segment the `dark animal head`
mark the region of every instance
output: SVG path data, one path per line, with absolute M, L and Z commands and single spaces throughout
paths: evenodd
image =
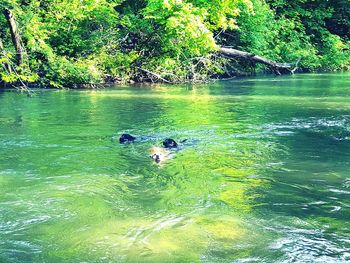
M 132 142 L 137 138 L 129 134 L 122 134 L 120 138 L 119 137 L 119 142 L 123 144 L 124 143 Z
M 165 139 L 163 142 L 163 146 L 166 148 L 175 148 L 179 145 L 175 142 L 175 140 L 168 138 L 169 139 Z

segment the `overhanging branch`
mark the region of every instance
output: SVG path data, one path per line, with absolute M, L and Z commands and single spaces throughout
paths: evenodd
M 298 62 L 299 64 L 300 58 L 298 61 L 295 66 L 289 63 L 278 63 L 274 61 L 268 59 L 254 54 L 252 53 L 246 52 L 231 48 L 221 47 L 220 47 L 218 51 L 219 54 L 232 58 L 235 58 L 247 60 L 257 63 L 263 64 L 267 66 L 273 70 L 277 75 L 280 75 L 284 73 L 288 73 L 292 74 L 296 71 L 297 67 Z

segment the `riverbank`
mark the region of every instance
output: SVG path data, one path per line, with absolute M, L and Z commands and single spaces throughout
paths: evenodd
M 213 83 L 225 81 L 240 80 L 244 81 L 247 80 L 253 80 L 257 78 L 276 78 L 276 79 L 290 76 L 298 78 L 298 76 L 311 75 L 345 75 L 349 73 L 349 71 L 328 72 L 321 71 L 312 73 L 308 72 L 298 72 L 294 74 L 278 75 L 271 73 L 262 72 L 258 74 L 254 74 L 243 76 L 243 75 L 226 78 L 218 78 L 199 81 L 194 82 L 188 81 L 177 83 L 162 82 L 148 81 L 139 82 L 131 80 L 114 82 L 100 83 L 76 84 L 72 86 L 67 86 L 57 87 L 48 85 L 36 84 L 32 83 L 23 85 L 22 83 L 14 84 L 6 84 L 1 86 L 0 82 L 0 91 L 9 91 L 13 90 L 24 91 L 24 92 L 29 91 L 32 89 L 79 89 L 83 90 L 94 89 L 101 89 L 117 87 L 131 86 L 142 87 L 140 86 L 161 85 L 167 85 L 171 86 L 182 85 L 189 85 L 200 86 L 200 85 Z

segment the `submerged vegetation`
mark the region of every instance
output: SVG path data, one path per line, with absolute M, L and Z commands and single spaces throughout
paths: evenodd
M 349 38 L 350 34 L 350 3 L 346 0 L 299 0 L 293 1 L 279 0 L 118 0 L 5 0 L 0 2 L 0 80 L 1 86 L 34 84 L 55 87 L 89 85 L 112 82 L 157 81 L 169 82 L 202 81 L 211 78 L 224 78 L 270 69 L 249 58 L 255 54 L 278 62 L 298 63 L 299 69 L 305 71 L 328 70 L 347 70 L 350 66 Z M 218 51 L 222 46 L 231 47 L 237 50 L 248 52 L 248 57 L 228 57 Z

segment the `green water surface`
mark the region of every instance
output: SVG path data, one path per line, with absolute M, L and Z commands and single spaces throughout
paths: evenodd
M 193 86 L 170 86 L 120 87 L 88 91 L 58 90 L 37 90 L 33 98 L 14 91 L 0 91 L 0 263 L 107 262 L 350 262 L 350 73 L 317 75 L 313 74 L 279 77 L 265 77 Z M 169 137 L 179 141 L 187 139 L 178 149 L 171 152 L 169 159 L 157 165 L 148 155 L 152 146 L 160 146 L 163 139 Z M 119 135 L 125 132 L 138 136 L 138 140 L 133 144 L 119 145 Z

